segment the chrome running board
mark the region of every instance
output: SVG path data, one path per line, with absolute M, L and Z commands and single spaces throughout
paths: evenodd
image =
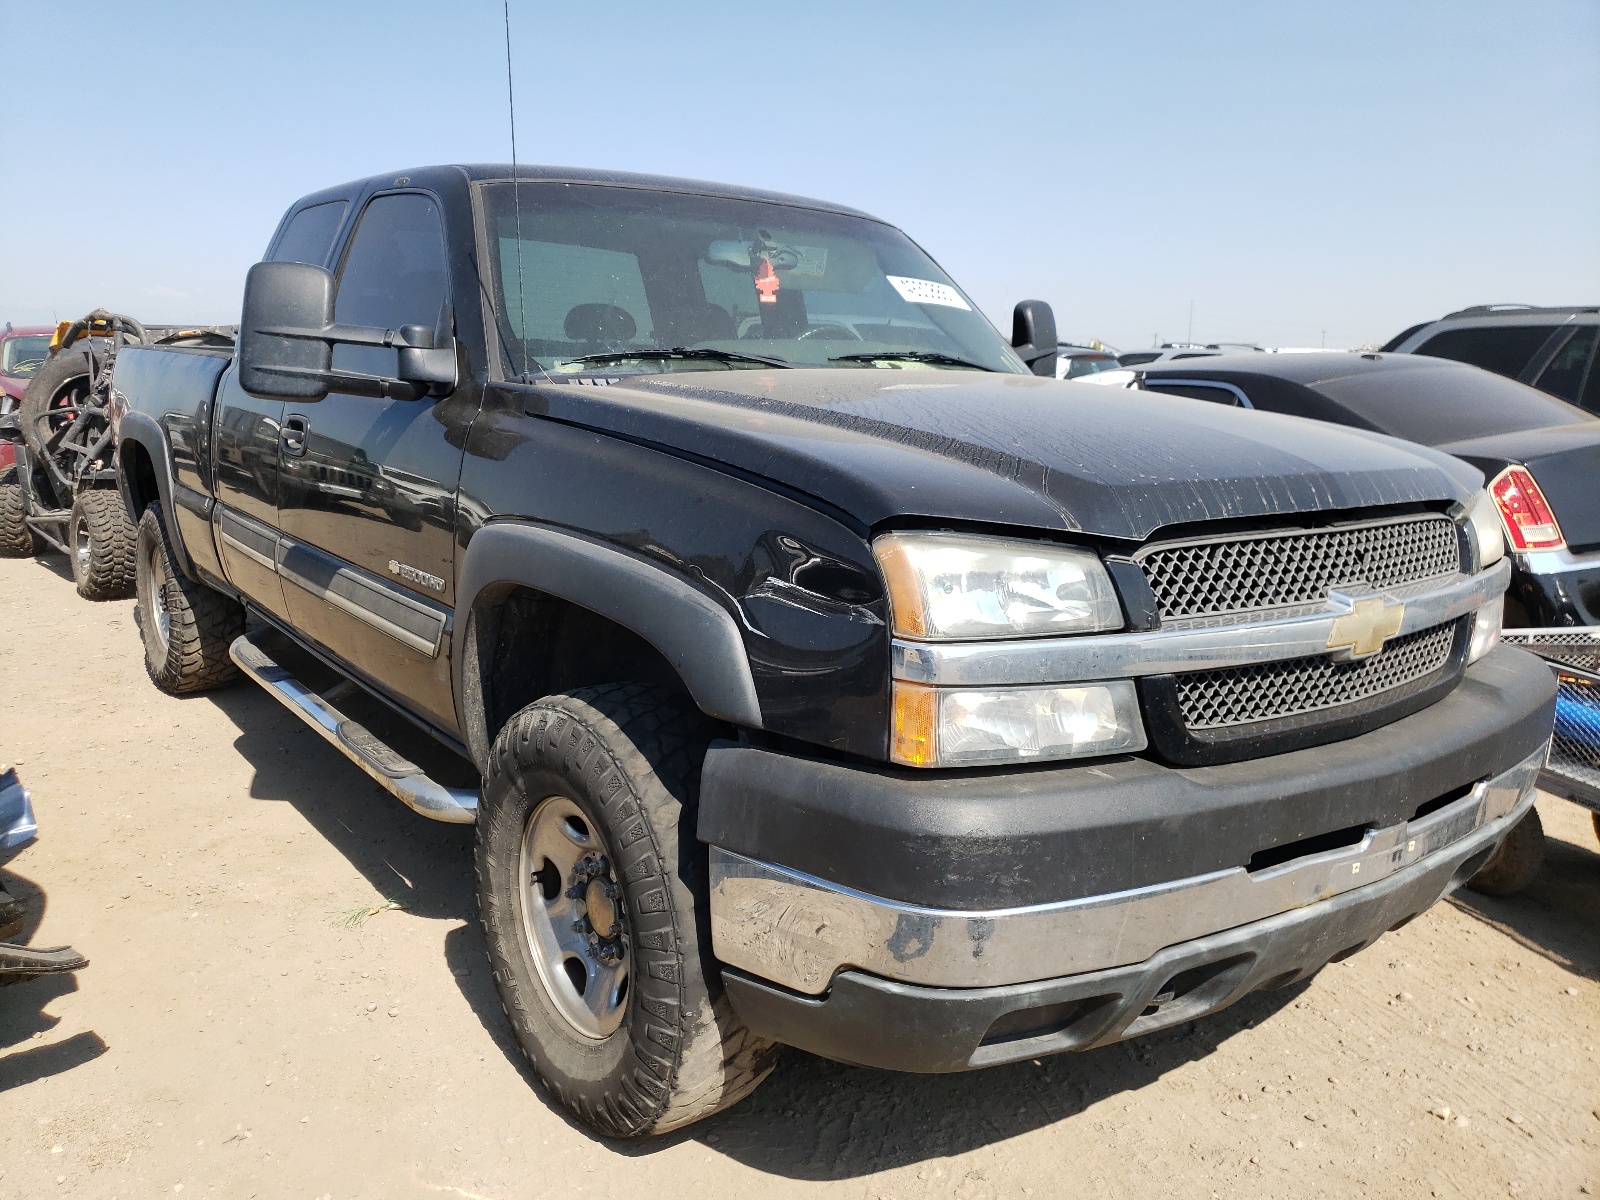
M 360 724 L 345 716 L 324 696 L 312 691 L 256 644 L 248 634 L 237 638 L 229 648 L 230 659 L 247 675 L 409 808 L 428 818 L 449 823 L 470 824 L 475 822 L 478 800 L 477 791 L 442 786 Z

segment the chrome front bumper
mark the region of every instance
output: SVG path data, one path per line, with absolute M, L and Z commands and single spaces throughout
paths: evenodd
M 1397 875 L 1434 869 L 1447 859 L 1463 861 L 1498 842 L 1533 803 L 1537 779 L 1548 752 L 1547 745 L 1515 766 L 1474 786 L 1469 793 L 1419 818 L 1367 833 L 1359 843 L 1252 872 L 1239 867 L 1140 888 L 1053 904 L 983 911 L 944 910 L 897 903 L 711 846 L 711 912 L 714 954 L 722 963 L 805 995 L 823 995 L 839 970 L 852 968 L 908 984 L 949 988 L 989 987 L 1074 975 L 1142 962 L 1164 948 L 1304 907 Z

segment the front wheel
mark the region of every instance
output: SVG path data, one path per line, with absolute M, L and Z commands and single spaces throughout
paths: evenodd
M 603 1136 L 630 1137 L 664 1133 L 715 1113 L 747 1095 L 772 1069 L 777 1046 L 750 1033 L 731 1010 L 711 954 L 705 848 L 693 836 L 700 765 L 713 727 L 696 709 L 661 689 L 621 683 L 543 698 L 518 712 L 497 737 L 491 752 L 477 822 L 477 865 L 480 911 L 495 981 L 518 1042 L 543 1082 L 575 1117 Z
M 1542 868 L 1545 851 L 1542 823 L 1537 811 L 1530 808 L 1483 867 L 1466 885 L 1474 891 L 1493 896 L 1511 895 L 1521 891 L 1531 884 Z
M 138 525 L 136 549 L 136 620 L 144 647 L 147 674 L 159 689 L 171 695 L 186 695 L 213 689 L 232 681 L 238 672 L 228 653 L 233 640 L 245 631 L 245 614 L 242 606 L 229 597 L 193 581 L 174 568 L 159 504 L 148 505 Z
M 134 551 L 136 528 L 129 519 L 119 495 L 111 490 L 102 489 L 82 492 L 74 499 L 69 520 L 68 537 L 73 575 L 79 595 L 88 600 L 110 600 L 126 598 L 133 593 L 135 580 Z

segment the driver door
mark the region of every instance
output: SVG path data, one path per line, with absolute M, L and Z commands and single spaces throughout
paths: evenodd
M 318 402 L 290 402 L 285 408 L 277 518 L 285 541 L 279 563 L 288 610 L 297 628 L 351 667 L 447 730 L 455 726 L 447 636 L 454 604 L 456 495 L 473 389 L 465 386 L 452 396 L 407 401 L 334 391 Z M 362 211 L 338 273 L 334 318 L 341 323 L 394 329 L 420 323 L 448 336 L 449 276 L 443 221 L 432 196 L 410 191 L 379 194 Z M 398 352 L 383 347 L 337 346 L 333 367 L 394 379 Z

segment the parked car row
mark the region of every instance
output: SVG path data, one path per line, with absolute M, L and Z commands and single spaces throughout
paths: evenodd
M 1019 302 L 1008 343 L 934 261 L 895 227 L 838 204 L 685 180 L 548 168 L 443 165 L 331 187 L 293 203 L 245 283 L 237 343 L 121 345 L 105 411 L 120 505 L 133 528 L 137 626 L 151 683 L 174 696 L 253 681 L 394 797 L 429 819 L 476 825 L 479 914 L 496 985 L 518 1044 L 557 1102 L 608 1136 L 659 1135 L 734 1104 L 767 1077 L 785 1043 L 848 1062 L 906 1071 L 954 1071 L 1099 1046 L 1185 1023 L 1359 952 L 1471 879 L 1502 891 L 1517 884 L 1537 782 L 1559 720 L 1557 679 L 1534 657 L 1500 642 L 1508 595 L 1530 618 L 1580 617 L 1593 600 L 1544 585 L 1560 522 L 1581 534 L 1586 443 L 1568 406 L 1467 366 L 1399 356 L 1222 354 L 1140 364 L 1136 388 L 1089 389 L 1079 379 L 1123 369 L 1102 347 L 1062 347 L 1047 303 Z M 352 686 L 374 694 L 477 770 L 477 789 L 434 776 L 339 708 Z M 1484 392 L 1468 431 L 1423 430 L 1454 383 Z M 1510 388 L 1550 410 L 1526 426 L 1503 418 Z M 1398 439 L 1376 417 L 1391 401 L 1419 425 Z

